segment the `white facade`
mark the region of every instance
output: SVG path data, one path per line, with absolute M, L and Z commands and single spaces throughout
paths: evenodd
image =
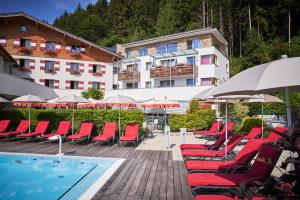
M 45 85 L 45 80 L 54 80 L 54 89 L 73 90 L 70 87 L 70 81 L 79 81 L 79 90 L 82 91 L 87 89 L 93 87 L 92 82 L 99 82 L 101 90 L 112 90 L 113 74 L 113 63 L 95 62 L 80 60 L 71 60 L 51 58 L 38 57 L 26 56 L 20 56 L 12 55 L 18 63 L 22 59 L 30 59 L 30 71 L 22 71 L 18 68 L 12 68 L 12 73 L 18 76 L 23 78 L 32 80 L 38 84 Z M 70 63 L 79 63 L 80 67 L 80 74 L 74 74 L 70 72 Z M 55 61 L 55 70 L 52 72 L 48 72 L 45 69 L 45 61 Z M 93 74 L 92 69 L 92 65 L 96 65 L 101 66 L 101 72 L 97 75 Z

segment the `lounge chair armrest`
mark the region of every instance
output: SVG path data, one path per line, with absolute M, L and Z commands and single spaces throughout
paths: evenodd
M 241 163 L 239 164 L 240 163 L 235 163 L 235 166 L 234 166 L 227 168 L 226 173 L 230 173 L 234 174 L 238 172 L 237 171 L 241 170 L 245 170 L 249 169 L 250 166 L 249 165 L 245 165 Z

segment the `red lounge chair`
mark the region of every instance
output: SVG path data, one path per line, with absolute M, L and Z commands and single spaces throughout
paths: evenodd
M 94 138 L 93 139 L 93 144 L 96 144 L 100 142 L 112 142 L 110 143 L 111 145 L 114 140 L 115 136 L 115 135 L 117 128 L 117 124 L 114 122 L 106 122 L 104 125 L 103 130 L 101 135 L 97 136 Z
M 210 133 L 208 132 L 202 135 L 204 136 L 202 137 L 206 138 L 211 139 L 209 138 L 214 138 L 218 137 L 226 132 L 226 123 L 223 127 L 223 129 L 219 132 L 212 132 Z M 235 123 L 233 122 L 227 122 L 227 132 L 230 133 L 232 132 L 235 125 Z
M 137 124 L 127 124 L 126 127 L 124 135 L 121 137 L 120 137 L 118 145 L 120 146 L 122 143 L 127 142 L 134 142 L 134 146 L 137 146 L 139 130 L 139 125 Z
M 200 159 L 211 158 L 209 159 L 216 158 L 220 158 L 224 156 L 225 154 L 225 145 L 223 145 L 223 147 L 219 150 L 205 150 L 191 149 L 193 150 L 188 149 L 182 150 L 182 155 L 186 161 L 187 160 L 193 158 Z M 227 151 L 228 153 L 239 143 L 242 138 L 243 137 L 238 134 L 233 134 L 233 135 L 228 142 L 227 147 Z
M 204 188 L 208 189 L 211 188 L 218 189 L 218 188 L 223 190 L 227 188 L 229 189 L 234 187 L 238 187 L 242 182 L 247 185 L 255 185 L 255 181 L 259 181 L 261 182 L 266 180 L 266 179 L 271 173 L 280 155 L 282 150 L 278 147 L 266 145 L 263 145 L 262 149 L 259 153 L 254 162 L 251 166 L 248 172 L 239 174 L 214 173 L 194 173 L 186 175 L 188 185 L 192 188 L 194 195 L 198 189 Z
M 219 171 L 227 171 L 227 172 L 238 169 L 239 168 L 248 166 L 249 163 L 257 153 L 263 144 L 263 140 L 259 139 L 252 139 L 245 145 L 239 153 L 235 156 L 233 160 L 227 161 L 201 161 L 193 160 L 187 161 L 185 162 L 186 166 L 186 168 L 189 172 L 202 171 L 206 172 Z
M 29 121 L 27 120 L 21 120 L 18 126 L 15 131 L 11 131 L 2 133 L 0 133 L 0 137 L 8 137 L 17 135 L 23 133 L 27 132 L 29 127 Z
M 219 137 L 217 139 L 215 142 L 215 143 L 209 145 L 205 143 L 206 144 L 184 144 L 180 145 L 181 150 L 186 149 L 205 149 L 210 150 L 218 148 L 225 142 L 225 133 L 223 134 Z
M 236 196 L 230 196 L 219 194 L 202 194 L 204 195 L 199 195 L 195 196 L 195 200 L 242 200 L 242 199 Z M 261 197 L 255 196 L 250 199 L 252 200 L 264 200 L 268 199 L 265 197 Z M 248 198 L 243 198 L 244 200 Z
M 9 120 L 0 120 L 0 133 L 2 133 L 6 131 L 11 121 Z
M 37 124 L 34 132 L 24 133 L 17 136 L 20 138 L 28 138 L 40 136 L 44 134 L 47 130 L 50 122 L 48 121 L 39 121 Z
M 69 142 L 71 142 L 75 140 L 79 140 L 82 141 L 86 139 L 88 140 L 86 141 L 88 141 L 92 131 L 94 124 L 90 122 L 83 122 L 85 123 L 81 123 L 81 125 L 78 133 L 77 133 L 73 135 L 68 136 L 67 138 Z
M 254 129 L 253 127 L 247 135 L 242 138 L 246 139 L 254 139 L 260 136 L 261 136 L 262 132 L 262 131 L 261 127 L 254 127 Z
M 65 136 L 69 133 L 71 125 L 71 122 L 69 121 L 61 121 L 60 120 L 59 125 L 56 131 L 57 132 L 50 133 L 52 134 L 46 134 L 42 136 L 46 139 L 51 137 L 60 135 L 61 136 Z
M 197 130 L 192 133 L 195 135 L 202 135 L 206 133 L 211 133 L 218 132 L 221 127 L 222 127 L 223 123 L 224 122 L 218 121 L 216 121 L 216 123 L 215 121 L 209 130 Z

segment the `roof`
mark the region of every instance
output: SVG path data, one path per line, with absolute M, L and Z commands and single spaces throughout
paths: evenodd
M 189 31 L 172 34 L 158 37 L 153 38 L 124 44 L 123 43 L 123 47 L 128 48 L 156 43 L 161 42 L 178 39 L 189 37 L 198 36 L 198 35 L 211 34 L 220 42 L 225 45 L 227 45 L 227 41 L 226 40 L 219 31 L 215 28 L 207 28 L 203 29 L 197 29 Z
M 0 45 L 0 56 L 1 56 L 8 61 L 12 62 L 17 65 L 17 63 L 14 59 L 7 51 L 4 47 Z
M 120 59 L 124 58 L 122 56 L 111 51 L 106 48 L 95 44 L 82 38 L 70 33 L 63 30 L 47 23 L 42 21 L 27 14 L 23 12 L 18 12 L 14 13 L 6 13 L 0 14 L 0 18 L 11 17 L 23 17 L 36 22 L 42 25 L 52 29 L 63 34 L 68 36 L 72 38 L 87 44 L 96 48 L 109 54 L 110 54 L 115 57 Z

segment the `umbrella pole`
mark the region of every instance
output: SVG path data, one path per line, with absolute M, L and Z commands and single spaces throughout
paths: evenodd
M 286 87 L 285 90 L 286 104 L 287 118 L 288 130 L 290 136 L 292 134 L 291 119 L 291 104 L 290 100 L 288 87 Z
M 165 107 L 165 120 L 164 127 L 165 127 L 167 122 L 167 118 L 166 117 L 167 117 L 166 113 L 166 109 Z
M 119 134 L 121 137 L 121 129 L 120 120 L 120 116 L 121 104 L 119 107 L 119 118 L 118 122 L 119 130 Z
M 31 132 L 31 105 L 30 104 L 28 105 L 29 109 L 29 118 L 28 116 L 29 122 L 29 132 Z
M 227 102 L 228 100 L 226 99 L 226 101 L 225 105 L 226 103 L 225 108 L 226 106 L 225 111 L 225 116 L 226 114 L 225 119 L 225 128 L 226 126 L 225 133 L 225 160 L 226 162 L 227 154 L 227 147 L 228 133 L 228 129 L 227 125 L 228 119 L 228 102 Z
M 262 101 L 261 106 L 262 112 L 262 116 L 261 121 L 262 119 L 261 131 L 262 133 L 261 138 L 263 138 L 264 130 L 264 106 Z
M 74 133 L 74 103 L 72 103 L 72 136 Z

